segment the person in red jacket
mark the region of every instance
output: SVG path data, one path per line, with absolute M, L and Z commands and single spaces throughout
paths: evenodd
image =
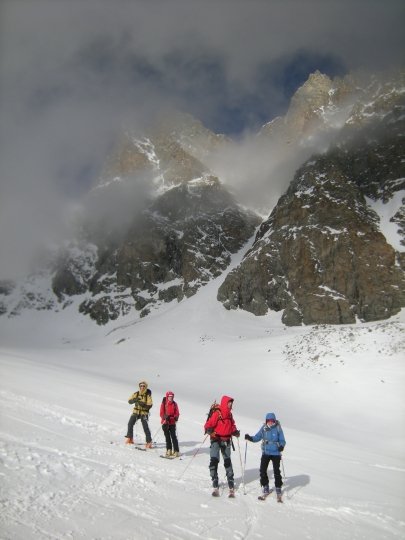
M 221 452 L 223 458 L 228 484 L 230 497 L 234 495 L 234 474 L 231 459 L 231 440 L 232 436 L 239 437 L 240 433 L 237 429 L 232 414 L 233 398 L 227 396 L 223 396 L 219 405 L 207 420 L 204 426 L 205 432 L 209 434 L 211 439 L 210 452 L 210 461 L 209 468 L 214 490 L 212 494 L 215 496 L 219 496 L 218 471 L 218 465 Z
M 166 457 L 180 457 L 179 446 L 176 431 L 176 424 L 179 418 L 179 409 L 177 404 L 174 400 L 174 394 L 172 391 L 168 391 L 162 401 L 160 409 L 160 414 L 162 426 L 166 441 Z

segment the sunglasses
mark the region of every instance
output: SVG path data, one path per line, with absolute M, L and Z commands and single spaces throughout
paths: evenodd
M 145 385 L 141 384 L 143 385 L 139 385 L 141 389 L 142 388 L 145 388 L 147 386 Z

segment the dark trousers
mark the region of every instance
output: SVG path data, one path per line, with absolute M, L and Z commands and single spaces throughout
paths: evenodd
M 144 415 L 132 414 L 129 420 L 128 424 L 128 428 L 126 437 L 133 439 L 133 432 L 134 426 L 137 420 L 140 419 L 142 424 L 143 429 L 145 434 L 146 440 L 147 443 L 152 442 L 152 439 L 150 431 L 148 424 L 148 415 Z
M 168 450 L 172 450 L 176 452 L 179 452 L 179 448 L 177 436 L 176 431 L 176 425 L 174 424 L 171 425 L 167 424 L 163 424 L 162 426 L 163 432 L 165 436 L 166 442 L 166 449 Z
M 228 483 L 229 488 L 234 488 L 234 474 L 231 459 L 231 441 L 212 441 L 210 448 L 210 462 L 209 466 L 210 474 L 212 480 L 212 484 L 214 488 L 218 487 L 218 468 L 220 453 L 221 452 L 224 461 L 224 465 Z
M 262 454 L 260 466 L 260 482 L 261 486 L 269 486 L 269 480 L 268 476 L 267 471 L 270 461 L 272 460 L 275 485 L 276 488 L 281 488 L 283 484 L 280 469 L 281 456 L 274 456 Z

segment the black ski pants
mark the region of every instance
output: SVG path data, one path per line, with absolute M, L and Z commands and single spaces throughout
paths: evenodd
M 128 424 L 128 428 L 126 437 L 133 439 L 133 434 L 134 426 L 137 420 L 140 420 L 145 434 L 146 439 L 146 443 L 148 443 L 152 442 L 152 439 L 150 431 L 148 424 L 148 415 L 144 415 L 132 414 L 129 420 Z
M 269 486 L 269 480 L 268 476 L 267 471 L 270 461 L 272 461 L 274 477 L 275 487 L 277 488 L 281 488 L 283 484 L 280 469 L 281 456 L 274 456 L 270 455 L 262 454 L 260 466 L 260 482 L 261 486 Z
M 172 450 L 176 452 L 179 452 L 179 446 L 176 431 L 176 424 L 163 424 L 162 427 L 166 442 L 166 449 L 168 450 Z

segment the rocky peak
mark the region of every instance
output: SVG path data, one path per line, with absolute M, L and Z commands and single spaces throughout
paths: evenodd
M 312 127 L 311 123 L 317 116 L 317 111 L 329 105 L 333 92 L 333 81 L 327 76 L 317 71 L 310 75 L 308 79 L 296 92 L 292 98 L 289 109 L 286 116 L 285 121 L 291 130 L 298 136 L 302 136 Z
M 138 137 L 126 132 L 121 138 L 108 160 L 97 186 L 98 189 L 110 186 L 114 182 L 131 182 L 131 178 L 143 176 L 149 177 L 152 185 L 157 189 L 167 189 L 177 184 L 190 181 L 197 177 L 201 177 L 209 172 L 208 168 L 192 155 L 183 149 L 181 145 L 172 137 L 158 134 L 153 137 Z
M 405 185 L 404 153 L 405 111 L 404 96 L 402 90 L 389 85 L 372 94 L 384 103 L 384 114 L 379 114 L 373 106 L 372 120 L 368 118 L 354 129 L 349 125 L 343 130 L 336 144 L 323 154 L 314 156 L 298 170 L 286 193 L 281 197 L 268 219 L 261 225 L 252 248 L 245 256 L 241 264 L 226 277 L 218 292 L 218 299 L 229 309 L 241 308 L 263 316 L 269 309 L 283 312 L 283 322 L 289 325 L 322 323 L 337 324 L 384 319 L 396 314 L 405 304 L 405 253 L 394 250 L 380 230 L 380 219 L 370 206 L 368 201 L 381 200 L 386 204 L 393 199 L 400 201 Z M 390 220 L 398 224 L 399 234 L 405 230 L 403 196 L 402 205 Z M 382 96 L 391 96 L 391 105 L 386 109 L 387 100 Z

